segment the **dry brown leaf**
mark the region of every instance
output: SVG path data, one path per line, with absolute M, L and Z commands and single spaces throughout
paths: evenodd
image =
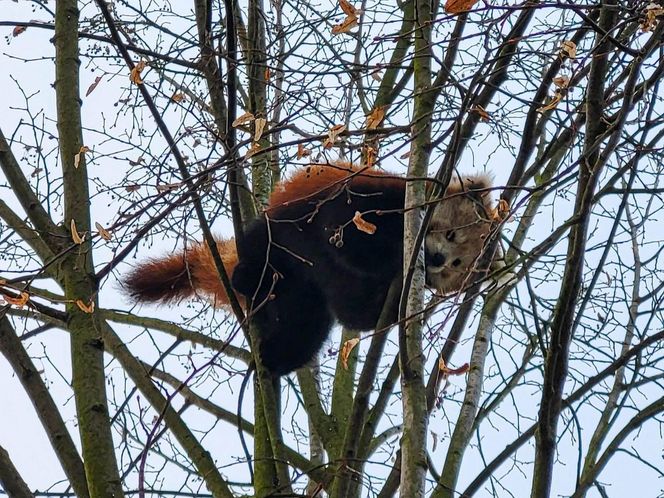
M 97 222 L 95 222 L 95 227 L 96 227 L 101 238 L 107 241 L 111 241 L 112 237 L 111 233 L 100 224 Z
M 471 112 L 473 112 L 479 115 L 480 119 L 484 122 L 489 122 L 490 120 L 490 115 L 481 105 L 477 105 L 471 109 Z
M 502 219 L 505 219 L 509 213 L 510 209 L 509 203 L 504 199 L 500 199 L 499 203 L 498 204 L 498 211 L 501 216 Z
M 664 7 L 654 2 L 650 2 L 646 7 L 644 11 L 645 17 L 641 22 L 640 27 L 643 32 L 650 32 L 654 30 L 657 25 L 657 17 L 664 14 Z
M 431 451 L 432 453 L 436 451 L 438 440 L 438 434 L 431 430 L 430 431 L 432 438 L 432 446 Z
M 479 1 L 477 0 L 447 0 L 445 7 L 445 11 L 450 14 L 457 14 L 468 11 Z
M 256 118 L 254 124 L 255 130 L 253 140 L 256 142 L 258 142 L 262 136 L 266 123 L 266 119 L 264 118 Z
M 75 153 L 74 162 L 74 166 L 77 170 L 79 166 L 80 165 L 81 157 L 86 153 L 90 151 L 89 147 L 85 146 L 81 146 L 78 153 L 76 155 Z
M 497 206 L 492 210 L 490 214 L 492 220 L 497 222 L 501 222 L 507 219 L 510 211 L 509 204 L 505 199 L 500 199 Z
M 341 24 L 335 25 L 330 32 L 334 35 L 345 33 L 347 33 L 352 29 L 357 26 L 358 22 L 358 17 L 355 15 L 348 15 Z
M 125 187 L 125 190 L 128 192 L 134 192 L 140 189 L 140 185 L 135 185 L 135 184 L 133 185 L 129 185 Z
M 15 37 L 19 36 L 21 34 L 26 31 L 27 27 L 28 26 L 15 26 L 12 32 L 12 36 Z
M 372 146 L 367 145 L 364 147 L 363 154 L 364 160 L 363 165 L 369 168 L 373 167 L 375 165 L 377 158 L 377 152 L 376 148 Z
M 174 190 L 180 187 L 183 184 L 180 182 L 175 182 L 177 183 L 172 183 L 156 185 L 156 190 L 161 193 L 169 191 Z
M 556 87 L 563 89 L 567 88 L 569 86 L 569 82 L 570 80 L 568 76 L 560 76 L 553 78 L 553 82 Z
M 148 64 L 142 60 L 136 64 L 130 73 L 130 81 L 138 86 L 144 82 L 141 78 L 141 73 L 145 68 Z
M 558 104 L 561 100 L 562 99 L 562 95 L 560 93 L 556 92 L 555 94 L 547 104 L 538 108 L 537 111 L 541 113 L 551 110 L 556 108 Z
M 171 100 L 174 102 L 179 103 L 185 100 L 185 94 L 181 92 L 176 92 L 171 96 Z
M 345 14 L 349 16 L 353 15 L 357 16 L 359 12 L 352 4 L 346 0 L 339 0 L 339 4 L 342 10 Z
M 89 305 L 86 304 L 80 299 L 75 302 L 78 307 L 84 312 L 89 314 L 93 313 L 94 309 L 94 301 L 91 301 Z
M 86 97 L 90 95 L 96 88 L 102 79 L 102 76 L 97 76 L 95 79 L 95 80 L 88 88 L 85 95 Z
M 367 117 L 366 126 L 367 129 L 376 129 L 382 122 L 385 116 L 386 110 L 386 106 L 376 106 Z
M 81 237 L 78 232 L 77 229 L 76 224 L 74 219 L 72 219 L 70 224 L 70 228 L 71 234 L 73 241 L 77 244 L 82 244 L 84 240 L 85 236 Z
M 254 120 L 255 118 L 253 114 L 249 112 L 245 112 L 245 113 L 235 119 L 232 124 L 232 127 L 237 127 L 243 124 L 249 123 L 250 122 Z
M 575 59 L 577 52 L 577 47 L 576 43 L 570 40 L 565 40 L 561 45 L 559 54 L 563 58 Z
M 329 129 L 328 133 L 328 137 L 324 140 L 323 145 L 324 149 L 330 149 L 335 143 L 339 134 L 346 130 L 346 125 L 335 125 Z
M 345 341 L 340 352 L 343 368 L 348 371 L 348 361 L 350 354 L 355 347 L 359 342 L 359 338 L 353 338 Z
M 355 225 L 357 229 L 365 233 L 372 235 L 376 232 L 377 226 L 367 221 L 362 218 L 362 214 L 358 211 L 356 211 L 354 216 L 352 220 Z
M 446 364 L 443 358 L 440 358 L 438 366 L 440 371 L 446 376 L 451 375 L 460 375 L 464 374 L 469 371 L 470 368 L 468 363 L 464 363 L 461 367 L 454 369 L 449 368 Z
M 301 159 L 305 157 L 309 157 L 311 154 L 311 150 L 304 147 L 304 146 L 301 142 L 298 146 L 297 155 L 296 154 L 297 159 Z
M 245 155 L 245 158 L 250 158 L 261 150 L 261 147 L 259 143 L 255 142 L 252 143 L 252 144 Z
M 26 305 L 29 300 L 29 294 L 25 291 L 20 293 L 20 296 L 15 298 L 7 295 L 3 296 L 4 300 L 11 305 L 17 306 L 17 307 L 21 308 Z
M 271 77 L 271 71 L 269 67 L 266 67 L 266 68 L 264 72 L 264 78 L 266 82 L 269 82 Z

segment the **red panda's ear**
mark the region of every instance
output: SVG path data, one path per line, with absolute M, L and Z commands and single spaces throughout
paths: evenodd
M 478 174 L 480 175 L 467 176 L 463 176 L 461 180 L 464 189 L 470 191 L 481 190 L 485 190 L 491 188 L 493 182 L 491 176 L 484 174 Z
M 485 174 L 477 174 L 479 175 L 466 176 L 462 176 L 457 184 L 459 190 L 466 192 L 466 195 L 475 202 L 482 204 L 486 208 L 491 208 L 493 205 L 493 201 L 491 193 L 492 181 L 492 176 Z

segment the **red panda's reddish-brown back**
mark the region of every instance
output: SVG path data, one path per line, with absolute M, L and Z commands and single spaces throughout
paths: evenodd
M 386 188 L 404 188 L 405 184 L 404 178 L 373 168 L 362 167 L 348 163 L 339 162 L 326 164 L 312 164 L 295 172 L 291 177 L 279 183 L 270 197 L 268 207 L 268 211 L 273 215 L 278 215 L 280 208 L 288 206 L 298 202 L 307 202 L 325 195 L 328 189 L 343 186 L 348 183 L 354 188 L 380 191 Z

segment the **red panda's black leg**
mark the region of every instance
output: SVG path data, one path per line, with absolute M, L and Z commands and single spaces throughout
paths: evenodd
M 324 293 L 301 262 L 291 262 L 293 256 L 273 246 L 269 247 L 265 221 L 259 220 L 251 225 L 245 235 L 245 250 L 233 273 L 232 281 L 233 287 L 247 298 L 248 310 L 257 325 L 260 336 L 260 357 L 267 368 L 277 376 L 284 375 L 308 363 L 320 349 L 328 335 L 333 319 Z
M 260 356 L 266 367 L 276 375 L 284 375 L 307 364 L 321 348 L 331 328 L 333 319 L 324 296 L 318 287 L 310 281 L 293 276 L 285 276 L 275 287 L 272 299 L 266 301 L 262 307 L 256 311 L 255 318 L 260 334 Z

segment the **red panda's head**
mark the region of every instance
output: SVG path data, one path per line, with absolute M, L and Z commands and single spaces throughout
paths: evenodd
M 491 214 L 492 204 L 490 192 L 491 180 L 487 175 L 456 178 L 451 181 L 442 200 L 436 207 L 428 227 L 425 243 L 425 261 L 427 285 L 445 294 L 456 292 L 464 289 L 472 283 L 472 270 L 483 251 L 491 224 L 489 218 Z

